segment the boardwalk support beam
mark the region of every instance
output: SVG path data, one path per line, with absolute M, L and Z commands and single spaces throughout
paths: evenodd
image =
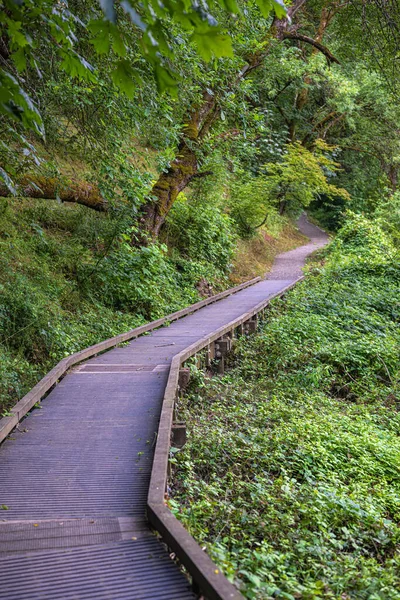
M 172 428 L 171 442 L 173 447 L 181 449 L 185 444 L 187 440 L 186 423 L 182 422 L 174 422 Z
M 256 315 L 244 323 L 244 333 L 247 335 L 254 333 L 257 331 L 258 320 L 257 315 Z

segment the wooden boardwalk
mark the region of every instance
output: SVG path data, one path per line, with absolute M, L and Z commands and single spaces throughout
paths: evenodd
M 164 391 L 172 358 L 190 345 L 253 308 L 263 300 L 276 294 L 298 277 L 298 271 L 289 272 L 282 254 L 273 273 L 274 279 L 265 280 L 183 318 L 170 325 L 138 338 L 124 347 L 116 348 L 74 367 L 41 403 L 41 407 L 32 411 L 0 447 L 0 504 L 9 508 L 0 512 L 0 600 L 89 599 L 150 599 L 183 600 L 195 597 L 186 578 L 171 559 L 165 547 L 151 532 L 146 523 L 145 510 L 155 443 Z M 306 255 L 327 242 L 321 231 L 303 222 L 301 226 L 313 241 L 300 249 L 302 263 Z M 279 262 L 285 270 L 285 278 L 279 278 Z

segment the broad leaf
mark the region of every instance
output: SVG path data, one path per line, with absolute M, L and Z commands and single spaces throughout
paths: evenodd
M 137 73 L 133 70 L 128 60 L 121 60 L 118 64 L 116 70 L 112 74 L 112 79 L 115 85 L 125 93 L 129 98 L 133 98 L 135 91 L 136 87 L 134 81 L 137 77 Z
M 196 32 L 192 34 L 192 39 L 197 46 L 199 54 L 207 61 L 211 60 L 213 56 L 219 57 L 233 57 L 233 53 L 231 39 L 228 35 L 220 33 L 219 30 L 212 30 L 201 34 Z

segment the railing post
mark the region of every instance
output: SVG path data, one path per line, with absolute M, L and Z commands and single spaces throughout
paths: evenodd
M 224 336 L 216 340 L 215 345 L 215 354 L 217 359 L 219 359 L 217 367 L 217 371 L 219 374 L 223 374 L 225 369 L 225 358 L 231 350 L 232 346 L 232 339 L 224 334 Z
M 248 335 L 256 332 L 258 323 L 258 315 L 254 315 L 253 317 L 244 323 L 244 331 L 246 335 Z
M 184 391 L 188 385 L 190 380 L 190 368 L 186 367 L 181 367 L 179 371 L 178 383 L 178 387 L 179 393 L 185 392 Z

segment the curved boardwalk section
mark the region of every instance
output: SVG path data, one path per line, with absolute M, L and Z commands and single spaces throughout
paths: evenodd
M 124 347 L 115 348 L 72 369 L 42 402 L 39 408 L 32 411 L 2 445 L 0 451 L 0 503 L 9 509 L 0 511 L 0 600 L 91 599 L 146 599 L 183 600 L 195 597 L 186 578 L 171 559 L 165 547 L 151 532 L 146 524 L 145 509 L 154 450 L 164 390 L 173 356 L 201 338 L 250 310 L 263 300 L 278 293 L 299 276 L 299 269 L 308 254 L 326 243 L 327 236 L 302 218 L 299 226 L 312 240 L 307 245 L 279 257 L 269 278 L 183 318 L 166 328 L 162 328 L 136 339 Z

